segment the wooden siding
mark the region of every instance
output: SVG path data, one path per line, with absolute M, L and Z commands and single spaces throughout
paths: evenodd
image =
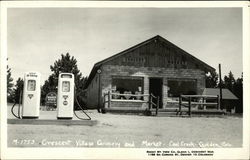
M 113 59 L 106 64 L 111 65 L 128 66 L 147 67 L 157 67 L 166 68 L 185 69 L 199 69 L 203 70 L 202 65 L 191 57 L 187 55 L 184 54 L 182 50 L 177 49 L 177 48 L 160 41 L 161 40 L 155 40 L 151 42 L 132 51 L 125 54 L 114 59 Z

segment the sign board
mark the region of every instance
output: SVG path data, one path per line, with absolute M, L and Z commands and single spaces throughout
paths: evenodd
M 57 94 L 55 92 L 51 92 L 46 95 L 46 100 L 45 98 L 46 102 L 46 105 L 51 106 L 56 106 L 57 102 Z

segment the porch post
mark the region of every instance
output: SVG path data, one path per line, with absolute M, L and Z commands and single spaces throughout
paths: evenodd
M 159 103 L 160 98 L 161 97 L 157 96 L 157 100 L 156 113 L 156 117 L 158 115 Z
M 182 99 L 182 95 L 180 95 L 179 100 L 179 115 L 181 115 L 181 111 Z
M 169 90 L 168 86 L 168 83 L 167 78 L 164 77 L 163 79 L 163 83 L 162 90 L 163 88 L 162 94 L 162 98 L 163 108 L 167 108 L 168 93 L 168 88 Z
M 144 93 L 142 94 L 149 94 L 149 79 L 146 75 L 144 78 Z M 144 101 L 149 101 L 149 96 L 144 96 Z
M 111 102 L 111 93 L 112 92 L 108 91 L 108 108 L 110 108 Z
M 221 109 L 220 108 L 220 97 L 221 96 L 217 95 L 217 110 Z
M 189 109 L 188 113 L 191 118 L 191 97 L 189 97 Z

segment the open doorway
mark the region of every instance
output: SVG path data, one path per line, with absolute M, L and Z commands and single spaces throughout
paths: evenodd
M 159 97 L 159 108 L 162 108 L 163 104 L 162 106 L 162 91 L 163 79 L 161 78 L 150 78 L 149 81 L 149 91 L 150 95 L 152 93 L 154 96 Z M 156 105 L 157 104 L 157 100 L 155 99 L 153 99 L 153 101 Z

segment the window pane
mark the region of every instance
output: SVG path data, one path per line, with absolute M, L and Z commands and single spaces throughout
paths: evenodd
M 182 80 L 169 80 L 168 83 L 169 90 L 168 92 L 168 96 L 171 97 L 177 97 L 181 95 L 181 94 L 186 95 L 193 95 L 197 94 L 196 92 L 197 88 L 197 84 L 195 80 L 186 81 Z
M 62 86 L 62 91 L 65 92 L 70 92 L 70 82 L 68 81 L 63 81 Z
M 143 78 L 134 78 L 130 77 L 132 78 L 126 77 L 127 78 L 122 77 L 120 78 L 116 77 L 118 78 L 113 78 L 112 81 L 112 88 L 117 91 L 119 91 L 122 95 L 125 92 L 132 92 L 130 93 L 135 94 L 135 92 L 141 91 L 139 92 L 143 93 Z
M 30 91 L 35 91 L 36 87 L 36 81 L 34 80 L 28 80 L 27 90 Z

